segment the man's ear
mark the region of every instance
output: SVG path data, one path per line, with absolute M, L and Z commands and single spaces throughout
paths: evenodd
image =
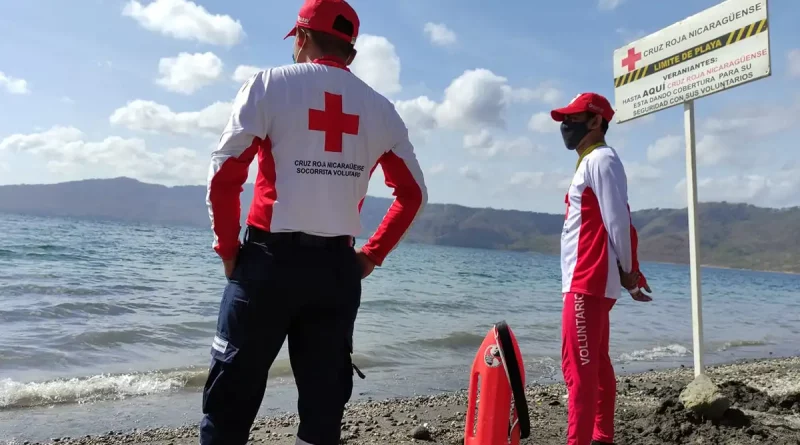
M 596 130 L 601 128 L 602 126 L 602 116 L 599 114 L 594 114 L 589 123 L 589 128 L 592 130 Z
M 346 65 L 349 66 L 354 60 L 356 56 L 357 52 L 358 51 L 354 48 L 351 52 L 346 61 Z

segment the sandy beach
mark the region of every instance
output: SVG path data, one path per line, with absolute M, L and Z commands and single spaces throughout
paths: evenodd
M 707 368 L 707 373 L 733 403 L 721 421 L 713 422 L 696 418 L 677 401 L 680 391 L 694 377 L 691 368 L 681 368 L 618 376 L 617 445 L 696 444 L 712 444 L 731 445 L 761 443 L 775 445 L 800 444 L 800 357 L 739 362 Z M 462 445 L 467 396 L 466 391 L 425 397 L 355 403 L 347 409 L 342 442 L 349 445 L 421 443 Z M 527 445 L 563 445 L 566 414 L 566 391 L 562 384 L 545 385 L 530 385 L 526 391 L 532 426 L 531 437 L 521 442 Z M 71 444 L 110 444 L 187 445 L 197 443 L 196 426 L 128 432 L 111 432 L 102 436 L 55 439 L 48 443 Z M 297 424 L 296 415 L 258 419 L 252 430 L 250 443 L 292 445 Z

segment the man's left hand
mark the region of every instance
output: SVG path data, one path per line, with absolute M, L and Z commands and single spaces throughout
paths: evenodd
M 631 293 L 631 297 L 636 301 L 641 302 L 650 302 L 653 300 L 651 296 L 646 294 L 641 290 L 643 289 L 637 289 L 637 290 Z M 647 291 L 650 292 L 650 288 L 646 288 Z
M 637 272 L 626 273 L 618 264 L 618 268 L 620 276 L 621 284 L 625 289 L 629 290 L 635 288 L 640 278 L 640 274 Z
M 356 257 L 362 272 L 362 279 L 363 279 L 370 275 L 373 271 L 375 267 L 375 263 L 364 253 L 362 252 L 360 248 L 356 248 Z
M 236 259 L 234 258 L 235 259 L 223 260 L 224 271 L 226 278 L 230 279 L 233 274 L 236 264 Z

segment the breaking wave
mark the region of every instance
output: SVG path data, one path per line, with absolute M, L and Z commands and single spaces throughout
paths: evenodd
M 649 349 L 642 350 L 638 350 L 628 353 L 624 353 L 620 355 L 620 360 L 625 362 L 646 361 L 658 360 L 663 358 L 682 357 L 691 355 L 691 350 L 679 344 L 672 344 L 665 346 L 660 346 Z
M 136 373 L 110 374 L 102 374 L 85 377 L 64 378 L 38 382 L 21 382 L 10 379 L 0 379 L 0 411 L 4 410 L 64 404 L 77 404 L 90 403 L 105 400 L 117 400 L 133 397 L 153 395 L 186 390 L 200 390 L 205 383 L 207 367 L 187 367 Z M 292 370 L 288 359 L 276 360 L 269 374 L 269 378 L 292 378 Z M 361 370 L 381 366 L 383 362 L 354 353 L 353 360 Z

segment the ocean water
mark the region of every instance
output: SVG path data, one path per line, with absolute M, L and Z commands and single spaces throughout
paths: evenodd
M 200 401 L 224 278 L 220 262 L 211 250 L 210 230 L 0 215 L 0 442 L 34 440 L 192 423 L 200 420 Z M 461 389 L 468 385 L 467 375 L 480 343 L 495 321 L 507 320 L 520 342 L 528 383 L 560 381 L 560 273 L 558 257 L 537 254 L 404 244 L 364 282 L 362 302 L 355 333 L 355 361 L 368 378 L 355 380 L 354 399 L 379 399 Z M 702 268 L 706 355 L 708 364 L 745 358 L 800 355 L 800 276 L 761 272 Z M 612 313 L 611 351 L 618 373 L 692 364 L 691 318 L 688 266 L 646 263 L 642 266 L 652 286 L 655 300 L 645 305 L 623 297 Z M 261 415 L 295 410 L 295 392 L 285 346 L 271 373 Z

